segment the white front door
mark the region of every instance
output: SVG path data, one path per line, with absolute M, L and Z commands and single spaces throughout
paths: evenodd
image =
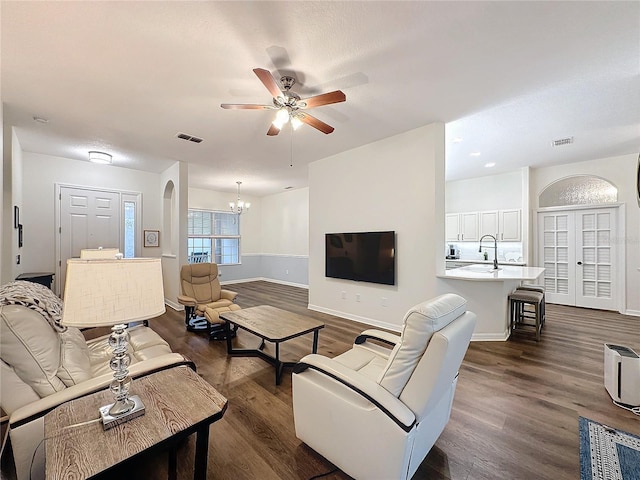
M 60 190 L 59 200 L 60 204 L 59 235 L 59 259 L 56 286 L 58 293 L 63 294 L 66 270 L 66 263 L 69 258 L 79 257 L 81 249 L 102 247 L 109 248 L 121 248 L 120 193 L 111 191 L 103 191 L 86 188 L 62 186 Z
M 538 217 L 538 238 L 539 258 L 545 269 L 544 280 L 547 302 L 584 307 L 618 311 L 616 275 L 618 267 L 616 245 L 612 240 L 617 236 L 617 211 L 614 207 L 582 210 L 539 212 Z

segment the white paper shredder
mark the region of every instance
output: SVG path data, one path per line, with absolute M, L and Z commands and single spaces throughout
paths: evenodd
M 611 344 L 604 344 L 604 379 L 605 387 L 612 399 L 620 403 L 631 406 L 640 406 L 640 358 L 637 353 L 628 347 Z

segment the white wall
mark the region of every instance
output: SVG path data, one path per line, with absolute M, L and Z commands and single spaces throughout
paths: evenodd
M 4 170 L 5 162 L 10 160 L 4 157 L 5 148 L 4 131 L 3 103 L 0 100 L 0 157 L 1 161 L 0 166 L 0 183 L 3 187 L 3 192 L 0 198 L 0 285 L 6 283 L 8 279 L 5 279 L 5 266 L 7 266 L 4 260 L 5 254 L 5 249 L 4 247 L 6 243 L 4 239 L 5 234 L 4 232 L 13 225 L 13 220 L 9 221 L 12 223 L 6 223 L 8 217 L 5 214 L 5 208 L 8 208 L 9 204 L 5 201 L 4 174 Z
M 507 173 L 449 182 L 445 186 L 445 213 L 454 213 L 522 208 L 522 170 L 518 170 Z
M 160 224 L 160 178 L 158 174 L 123 168 L 110 165 L 98 165 L 87 162 L 29 152 L 24 152 L 22 156 L 24 186 L 23 205 L 20 212 L 21 221 L 24 226 L 24 245 L 22 252 L 23 272 L 55 272 L 56 251 L 55 212 L 55 184 L 77 185 L 142 193 L 142 217 L 143 229 L 157 229 Z M 142 256 L 159 256 L 158 249 L 144 247 Z
M 14 228 L 14 206 L 18 206 L 22 212 L 22 150 L 14 128 L 7 125 L 7 130 L 3 132 L 3 149 L 2 184 L 3 188 L 2 201 L 2 228 L 0 232 L 3 248 L 0 254 L 2 258 L 1 282 L 5 283 L 14 280 L 16 276 L 23 272 L 23 265 L 16 265 L 16 256 L 22 252 L 18 245 L 18 230 Z
M 436 295 L 436 274 L 444 268 L 444 124 L 432 124 L 314 162 L 310 166 L 309 211 L 309 308 L 393 329 L 399 329 L 404 315 L 410 307 Z M 327 278 L 324 271 L 325 253 L 325 232 L 375 231 L 393 229 L 396 233 L 396 286 L 389 286 Z M 356 302 L 356 295 L 360 295 L 360 301 Z M 347 296 L 342 300 L 342 291 Z
M 267 254 L 308 256 L 309 250 L 309 188 L 302 188 L 268 196 L 263 198 L 262 203 L 261 232 L 261 252 Z
M 159 184 L 154 196 L 151 197 L 152 201 L 163 209 L 159 218 L 164 219 L 163 224 L 158 220 L 161 232 L 161 242 L 163 237 L 163 231 L 171 230 L 171 234 L 164 234 L 165 242 L 170 241 L 171 245 L 167 248 L 162 249 L 162 264 L 165 302 L 176 309 L 182 309 L 177 302 L 177 298 L 180 293 L 180 268 L 187 260 L 187 220 L 188 198 L 188 170 L 186 162 L 177 162 L 160 174 Z M 173 202 L 167 202 L 162 200 L 168 185 L 172 185 L 174 192 Z
M 640 208 L 637 203 L 636 176 L 637 154 L 628 155 L 535 169 L 531 169 L 530 180 L 530 203 L 533 211 L 532 219 L 536 218 L 535 212 L 539 206 L 538 199 L 539 194 L 550 184 L 559 179 L 580 174 L 589 174 L 601 177 L 615 185 L 618 189 L 618 201 L 625 204 L 625 238 L 620 240 L 625 244 L 626 257 L 625 261 L 626 289 L 626 301 L 625 312 L 629 314 L 640 315 L 640 250 Z M 531 250 L 530 257 L 534 256 Z
M 13 204 L 10 208 L 11 213 L 12 227 L 16 227 L 13 224 L 13 206 L 19 206 L 19 218 L 20 224 L 24 224 L 22 212 L 24 186 L 23 183 L 23 152 L 14 128 L 12 131 L 12 159 L 11 182 L 12 187 L 11 191 Z M 22 249 L 19 245 L 19 230 L 11 227 L 11 249 L 12 253 L 10 259 L 11 260 L 12 272 L 11 278 L 14 279 L 20 274 L 24 272 L 25 265 L 22 259 Z M 16 257 L 20 255 L 20 264 L 17 264 Z

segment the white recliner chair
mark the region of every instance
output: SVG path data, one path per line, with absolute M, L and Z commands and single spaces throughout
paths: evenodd
M 456 294 L 445 294 L 411 308 L 405 316 L 400 336 L 377 330 L 366 330 L 356 339 L 352 349 L 332 359 L 316 354 L 304 356 L 293 371 L 293 408 L 296 434 L 298 438 L 356 480 L 386 480 L 411 478 L 444 429 L 449 419 L 460 366 L 470 341 L 476 322 L 476 314 L 466 311 L 466 300 Z

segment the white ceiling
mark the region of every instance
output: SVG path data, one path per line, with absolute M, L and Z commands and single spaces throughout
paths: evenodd
M 117 166 L 160 172 L 177 160 L 188 162 L 191 186 L 234 192 L 236 179 L 243 181 L 242 192 L 259 196 L 307 185 L 307 163 L 433 122 L 447 123 L 447 180 L 453 180 L 509 171 L 522 166 L 561 164 L 640 151 L 640 2 L 417 2 L 125 2 L 13 2 L 1 1 L 1 84 L 6 124 L 16 125 L 22 149 L 85 161 L 89 149 L 110 152 Z M 269 69 L 276 77 L 292 71 L 300 83 L 292 88 L 304 97 L 339 89 L 346 93 L 347 102 L 315 108 L 309 112 L 336 128 L 327 136 L 304 124 L 292 137 L 287 126 L 278 137 L 266 137 L 273 111 L 220 109 L 220 103 L 268 103 L 272 97 L 251 70 L 257 67 Z M 176 139 L 178 131 L 200 137 L 205 141 L 197 144 Z M 572 145 L 551 147 L 552 139 L 574 136 Z M 49 119 L 47 124 L 33 122 L 33 115 Z

